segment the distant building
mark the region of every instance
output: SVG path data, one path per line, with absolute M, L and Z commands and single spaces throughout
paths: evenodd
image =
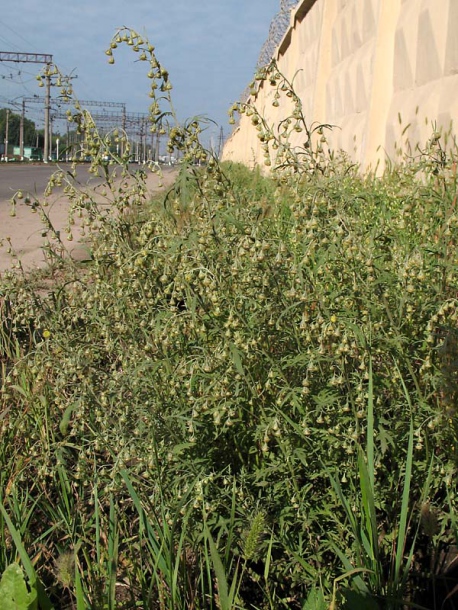
M 24 147 L 23 151 L 23 155 L 24 159 L 27 159 L 31 161 L 43 161 L 43 153 L 41 148 L 35 147 Z M 13 152 L 15 157 L 20 157 L 20 147 L 15 145 Z

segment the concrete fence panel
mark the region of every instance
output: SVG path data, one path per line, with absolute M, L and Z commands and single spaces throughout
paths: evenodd
M 450 134 L 448 142 L 453 142 L 458 116 L 458 0 L 302 0 L 292 12 L 290 26 L 275 53 L 279 69 L 289 80 L 294 79 L 294 86 L 309 122 L 329 123 L 335 126 L 328 140 L 333 151 L 343 150 L 364 169 L 383 169 L 388 159 L 395 161 L 405 152 L 415 153 L 416 147 L 424 145 L 435 130 Z M 263 163 L 263 154 L 249 117 L 242 116 L 239 124 L 224 146 L 223 157 L 250 165 Z M 256 106 L 270 124 L 276 124 L 288 114 L 289 100 L 281 99 L 279 108 L 272 107 L 273 91 L 266 82 L 257 95 Z

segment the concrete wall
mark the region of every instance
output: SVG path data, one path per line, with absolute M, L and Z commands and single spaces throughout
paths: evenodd
M 337 125 L 328 138 L 332 149 L 345 151 L 364 168 L 383 168 L 387 157 L 395 161 L 408 142 L 411 147 L 425 143 L 432 134 L 434 126 L 447 132 L 452 122 L 458 125 L 458 0 L 302 0 L 292 13 L 290 27 L 275 53 L 279 69 L 289 79 L 294 78 L 295 89 L 302 101 L 309 124 L 315 121 Z M 223 158 L 239 161 L 250 165 L 263 162 L 262 153 L 249 117 L 244 116 L 224 147 Z M 278 108 L 272 107 L 273 89 L 265 82 L 258 95 L 255 105 L 272 125 L 288 114 L 289 99 L 282 99 Z

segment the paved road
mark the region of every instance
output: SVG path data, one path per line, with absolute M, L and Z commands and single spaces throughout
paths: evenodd
M 20 259 L 25 269 L 45 266 L 46 262 L 43 253 L 43 228 L 39 214 L 35 214 L 24 198 L 17 201 L 13 216 L 9 202 L 13 194 L 19 189 L 32 195 L 31 199 L 43 200 L 43 195 L 49 177 L 56 168 L 56 165 L 14 164 L 6 164 L 0 163 L 0 276 L 15 263 L 8 252 L 9 245 Z M 86 260 L 88 256 L 87 246 L 80 239 L 78 220 L 74 228 L 74 238 L 70 242 L 65 235 L 68 224 L 68 198 L 58 189 L 54 189 L 47 210 L 55 231 L 60 231 L 62 241 L 71 257 L 78 260 Z M 161 179 L 157 174 L 147 173 L 146 180 L 147 191 L 151 194 L 172 185 L 176 177 L 177 167 L 163 167 L 163 175 Z M 78 165 L 77 176 L 82 190 L 89 191 L 101 180 L 88 174 L 89 165 Z M 70 170 L 72 166 L 63 164 L 60 168 Z M 133 173 L 139 166 L 132 164 L 130 169 Z
M 65 171 L 70 171 L 72 168 L 71 164 L 59 163 L 59 168 L 54 164 L 30 164 L 0 163 L 0 202 L 9 200 L 17 190 L 21 190 L 25 193 L 39 197 L 43 194 L 48 182 L 50 176 L 60 168 Z M 78 179 L 82 184 L 86 184 L 90 181 L 91 185 L 101 181 L 88 173 L 89 164 L 79 164 L 77 171 Z
M 42 196 L 47 185 L 50 176 L 59 169 L 66 171 L 72 171 L 72 165 L 69 163 L 60 163 L 58 167 L 54 164 L 30 164 L 0 163 L 0 202 L 9 201 L 16 191 L 20 190 L 38 198 Z M 77 169 L 77 179 L 83 185 L 89 184 L 94 186 L 103 180 L 88 173 L 90 164 L 78 164 Z M 175 168 L 163 165 L 162 170 L 164 174 L 173 172 Z M 133 171 L 141 166 L 132 164 L 129 168 Z M 59 192 L 56 188 L 54 192 Z

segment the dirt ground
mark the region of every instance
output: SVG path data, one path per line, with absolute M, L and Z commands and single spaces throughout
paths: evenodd
M 42 227 L 38 213 L 34 213 L 25 198 L 17 201 L 15 212 L 15 216 L 11 216 L 11 206 L 9 200 L 0 200 L 0 276 L 7 270 L 14 269 L 19 258 L 24 269 L 29 270 L 46 267 L 46 261 L 42 249 L 44 239 L 42 235 Z M 75 227 L 71 243 L 64 238 L 66 234 L 63 229 L 67 226 L 68 201 L 65 195 L 60 191 L 50 197 L 48 211 L 54 227 L 61 232 L 62 239 L 71 257 L 77 260 L 87 259 L 89 255 L 88 251 L 81 239 L 78 227 Z M 149 172 L 146 182 L 148 191 L 152 194 L 173 185 L 177 172 L 168 168 L 161 179 L 155 174 Z M 13 258 L 9 249 L 13 251 L 17 258 Z

